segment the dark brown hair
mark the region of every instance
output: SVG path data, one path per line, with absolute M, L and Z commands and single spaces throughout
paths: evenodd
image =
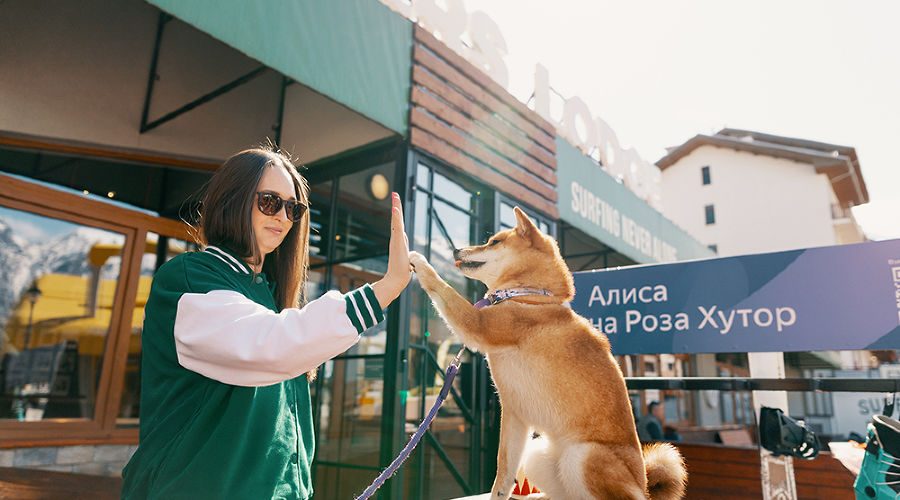
M 275 302 L 279 310 L 291 307 L 299 307 L 304 304 L 303 287 L 307 278 L 309 259 L 309 217 L 308 210 L 301 220 L 294 223 L 282 242 L 275 250 L 264 257 L 260 254 L 252 224 L 252 212 L 255 208 L 256 194 L 259 184 L 266 169 L 271 167 L 284 168 L 293 180 L 296 199 L 309 206 L 309 190 L 307 182 L 298 172 L 288 155 L 269 146 L 261 148 L 242 151 L 227 159 L 210 180 L 201 205 L 199 226 L 198 243 L 226 248 L 253 266 L 264 258 L 262 269 L 269 278 L 276 280 Z

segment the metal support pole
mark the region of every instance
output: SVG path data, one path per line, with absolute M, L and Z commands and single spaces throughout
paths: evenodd
M 290 85 L 291 81 L 289 78 L 283 76 L 281 84 L 279 104 L 277 121 L 273 128 L 274 128 L 275 136 L 274 142 L 276 147 L 280 149 L 281 145 L 283 125 L 284 110 L 285 102 L 286 88 Z
M 24 350 L 29 348 L 33 324 L 33 312 L 35 303 L 33 300 L 30 304 L 30 309 L 29 320 L 26 329 L 24 345 Z
M 164 12 L 160 12 L 158 19 L 157 29 L 144 103 L 139 130 L 142 134 L 159 126 L 237 87 L 246 83 L 264 73 L 268 68 L 263 65 L 223 86 L 169 113 L 158 119 L 148 123 L 149 113 L 155 82 L 158 78 L 157 69 L 161 42 L 165 25 L 174 17 Z M 278 138 L 276 142 L 280 140 L 280 131 L 281 111 L 279 117 L 279 123 Z M 282 107 L 284 91 L 282 88 Z
M 141 120 L 141 133 L 148 119 L 149 111 L 154 85 L 158 77 L 157 72 L 157 66 L 159 54 L 159 50 L 165 26 L 173 17 L 165 12 L 160 12 L 158 18 L 158 22 L 156 35 L 147 86 Z
M 263 65 L 246 74 L 226 84 L 175 110 L 152 122 L 148 123 L 142 121 L 140 132 L 143 133 L 159 126 L 229 91 L 254 79 L 262 74 L 270 68 Z

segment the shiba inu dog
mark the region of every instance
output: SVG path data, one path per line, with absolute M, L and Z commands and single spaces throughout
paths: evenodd
M 553 239 L 541 233 L 534 223 L 516 206 L 517 227 L 493 235 L 486 244 L 454 250 L 455 262 L 465 276 L 485 282 L 490 292 L 478 305 L 489 302 L 490 306 L 477 309 L 441 279 L 422 255 L 412 252 L 409 257 L 422 286 L 451 330 L 473 349 L 486 354 L 502 407 L 497 473 L 490 498 L 509 498 L 520 466 L 543 497 L 558 500 L 593 499 L 678 499 L 684 495 L 686 474 L 682 458 L 674 447 L 665 443 L 647 445 L 641 449 L 624 380 L 605 336 L 565 305 L 574 295 L 573 279 Z M 533 432 L 541 436 L 532 440 Z

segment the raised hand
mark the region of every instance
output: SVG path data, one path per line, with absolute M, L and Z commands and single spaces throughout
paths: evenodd
M 371 285 L 382 309 L 388 306 L 403 290 L 407 285 L 410 279 L 409 245 L 407 236 L 405 232 L 404 220 L 400 198 L 397 193 L 392 193 L 392 205 L 391 234 L 389 246 L 389 259 L 387 271 L 382 279 Z

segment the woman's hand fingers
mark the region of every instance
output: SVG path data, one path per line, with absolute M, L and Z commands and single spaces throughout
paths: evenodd
M 397 193 L 393 193 L 392 198 L 392 229 L 390 247 L 391 259 L 399 259 L 397 266 L 404 268 L 408 267 L 408 239 L 405 230 L 402 208 L 400 198 Z
M 389 247 L 389 259 L 387 271 L 383 279 L 372 285 L 381 306 L 385 307 L 397 297 L 408 284 L 411 274 L 409 259 L 409 247 L 408 238 L 405 231 L 402 208 L 400 198 L 397 193 L 392 193 L 392 206 L 391 233 Z

